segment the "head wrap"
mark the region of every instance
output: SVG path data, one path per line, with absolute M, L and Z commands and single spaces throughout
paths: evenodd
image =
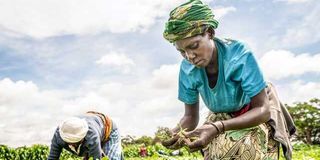
M 65 120 L 61 123 L 59 127 L 59 131 L 60 135 L 63 140 L 64 141 L 68 143 L 76 143 L 82 140 L 86 135 L 88 131 L 88 125 L 87 120 L 76 117 L 72 117 Z
M 218 26 L 218 21 L 214 19 L 214 15 L 212 11 L 209 6 L 204 4 L 199 0 L 190 0 L 190 1 L 179 6 L 170 12 L 170 17 L 168 21 L 167 21 L 165 25 L 165 29 L 163 35 L 165 39 L 172 43 L 173 42 L 200 34 L 204 32 L 205 32 L 208 27 L 213 27 L 211 28 L 216 29 Z

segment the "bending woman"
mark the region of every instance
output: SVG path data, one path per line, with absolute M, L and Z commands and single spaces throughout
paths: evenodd
M 218 26 L 218 21 L 214 19 L 214 15 L 209 6 L 204 4 L 198 0 L 192 0 L 177 7 L 171 11 L 169 20 L 166 22 L 164 34 L 164 38 L 171 42 L 181 54 L 184 58 L 180 66 L 179 81 L 179 100 L 183 102 L 185 106 L 185 113 L 180 121 L 178 126 L 172 129 L 173 137 L 162 144 L 171 149 L 177 149 L 186 144 L 193 151 L 202 150 L 206 159 L 278 159 L 279 155 L 279 147 L 280 141 L 284 149 L 286 159 L 291 159 L 291 152 L 292 148 L 289 140 L 288 125 L 290 131 L 294 132 L 294 128 L 291 117 L 287 115 L 287 110 L 282 106 L 272 85 L 266 82 L 254 56 L 251 50 L 243 43 L 239 41 L 230 39 L 224 39 L 215 37 L 215 30 Z M 199 93 L 210 112 L 205 123 L 197 128 L 199 117 Z M 187 138 L 180 137 L 176 133 L 180 130 L 180 126 L 188 131 L 183 135 Z M 188 141 L 193 137 L 199 138 L 194 141 Z M 182 138 L 184 141 L 178 140 Z

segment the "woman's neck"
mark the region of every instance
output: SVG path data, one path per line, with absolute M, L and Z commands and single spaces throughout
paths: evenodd
M 218 52 L 215 46 L 214 45 L 213 50 L 212 57 L 210 62 L 206 67 L 206 69 L 207 73 L 211 75 L 212 74 L 217 74 L 218 72 L 219 67 L 218 66 Z

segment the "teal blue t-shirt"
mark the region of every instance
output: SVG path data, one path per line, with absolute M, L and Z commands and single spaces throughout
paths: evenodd
M 227 39 L 222 39 L 214 38 L 215 44 L 218 51 L 218 63 L 219 69 L 217 82 L 215 88 L 210 88 L 205 68 L 197 68 L 186 60 L 183 60 L 180 67 L 179 80 L 179 92 L 178 99 L 187 104 L 193 104 L 199 101 L 199 92 L 206 106 L 213 112 L 225 112 L 225 113 L 237 111 L 241 109 L 241 107 L 249 103 L 251 98 L 256 95 L 267 86 L 262 73 L 251 50 L 243 43 L 238 41 Z

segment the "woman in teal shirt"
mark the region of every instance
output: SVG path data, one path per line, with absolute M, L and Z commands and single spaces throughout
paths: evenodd
M 215 30 L 219 23 L 214 19 L 214 15 L 210 8 L 198 0 L 192 0 L 177 7 L 170 13 L 170 17 L 165 27 L 164 36 L 168 41 L 172 43 L 185 59 L 181 62 L 179 77 L 179 93 L 178 97 L 185 105 L 185 113 L 177 126 L 171 130 L 174 136 L 170 139 L 163 142 L 166 147 L 176 149 L 186 144 L 192 151 L 203 150 L 205 159 L 278 159 L 279 142 L 274 140 L 271 126 L 267 123 L 271 117 L 271 103 L 279 102 L 276 96 L 270 96 L 276 94 L 272 90 L 272 86 L 267 84 L 252 52 L 246 45 L 238 41 L 229 39 L 220 39 L 215 36 Z M 210 112 L 205 123 L 197 128 L 199 117 L 199 93 Z M 287 147 L 286 152 L 287 159 L 291 158 L 291 146 L 288 140 L 288 135 L 284 135 L 286 142 L 282 141 Z M 189 131 L 182 137 L 177 134 L 181 127 Z M 191 137 L 198 137 L 198 139 L 191 142 L 187 139 Z

